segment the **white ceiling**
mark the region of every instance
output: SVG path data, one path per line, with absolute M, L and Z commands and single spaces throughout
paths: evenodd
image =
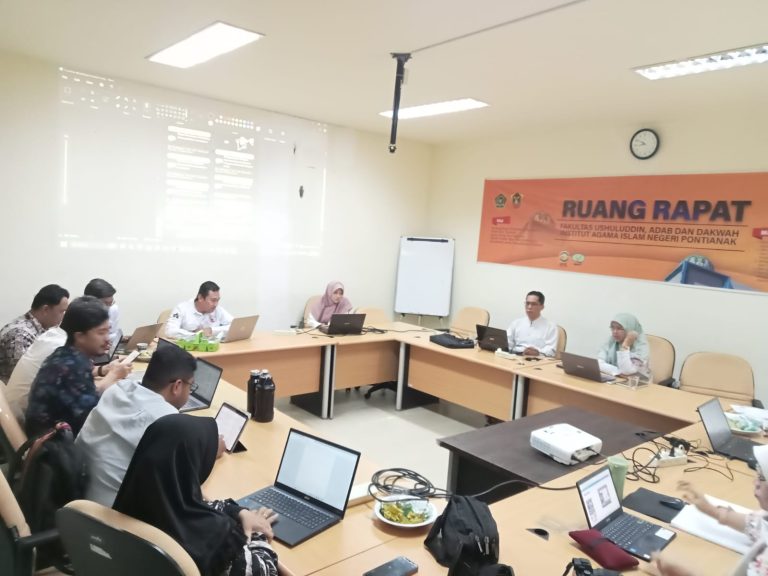
M 24 54 L 79 70 L 133 80 L 357 129 L 388 133 L 389 121 L 377 114 L 392 107 L 395 64 L 389 53 L 418 51 L 407 65 L 408 77 L 401 102 L 405 106 L 470 96 L 490 103 L 489 108 L 460 114 L 400 122 L 399 137 L 434 142 L 480 138 L 592 119 L 655 123 L 681 115 L 712 113 L 727 107 L 764 109 L 768 96 L 768 64 L 672 80 L 646 81 L 630 68 L 768 41 L 768 0 L 585 0 L 557 10 L 422 51 L 418 49 L 569 2 L 565 0 L 217 0 L 0 0 L 0 50 Z M 179 70 L 148 62 L 144 57 L 219 19 L 265 34 L 265 38 L 240 50 L 191 69 Z

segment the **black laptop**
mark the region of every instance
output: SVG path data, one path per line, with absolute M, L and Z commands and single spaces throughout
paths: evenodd
M 577 482 L 577 488 L 589 527 L 598 530 L 607 539 L 634 556 L 649 561 L 652 553 L 663 549 L 675 537 L 676 533 L 660 525 L 646 521 L 624 511 L 614 485 L 608 466 L 605 466 Z
M 753 448 L 762 444 L 734 435 L 731 430 L 726 416 L 718 399 L 714 398 L 697 408 L 711 445 L 714 452 L 749 463 L 755 460 Z
M 499 349 L 500 349 L 506 352 L 510 352 L 508 345 L 508 336 L 506 331 L 498 328 L 477 324 L 476 329 L 478 342 L 478 346 L 482 349 L 494 352 Z
M 196 358 L 197 365 L 194 376 L 194 380 L 197 387 L 195 391 L 191 393 L 188 400 L 179 412 L 187 412 L 204 409 L 210 407 L 222 374 L 221 368 L 207 361 L 200 358 Z
M 575 376 L 599 382 L 611 382 L 616 381 L 614 377 L 600 371 L 598 359 L 578 355 L 565 352 L 561 352 L 561 359 L 562 367 L 566 374 Z
M 251 509 L 265 506 L 277 512 L 279 517 L 273 528 L 275 539 L 292 547 L 336 524 L 344 517 L 350 492 L 361 453 L 294 429 L 290 429 L 274 485 L 258 491 L 238 501 L 240 505 Z
M 333 314 L 328 325 L 321 325 L 317 328 L 326 335 L 356 335 L 361 334 L 366 314 Z

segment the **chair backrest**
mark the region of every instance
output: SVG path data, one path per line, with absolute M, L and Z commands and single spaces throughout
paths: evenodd
M 303 317 L 303 321 L 304 327 L 308 325 L 311 309 L 317 301 L 318 302 L 322 297 L 322 295 L 316 295 L 310 297 L 307 301 L 305 305 Z
M 164 323 L 169 319 L 173 309 L 168 309 L 162 310 L 157 319 L 157 324 Z
M 22 429 L 15 415 L 8 404 L 5 394 L 5 385 L 0 384 L 0 428 L 2 436 L 1 440 L 4 445 L 7 441 L 8 447 L 3 446 L 4 450 L 10 448 L 14 454 L 27 439 L 26 435 Z
M 189 554 L 171 537 L 157 528 L 97 503 L 84 500 L 76 500 L 57 511 L 57 522 L 63 543 L 78 576 L 130 576 L 140 574 L 159 576 L 199 576 L 199 571 Z
M 749 363 L 741 357 L 729 354 L 710 352 L 697 352 L 689 355 L 684 361 L 680 375 L 680 389 L 692 392 L 734 400 L 749 405 L 754 397 L 754 378 L 752 369 Z
M 389 323 L 391 320 L 383 309 L 377 308 L 357 308 L 354 313 L 366 314 L 365 322 L 365 326 Z
M 675 349 L 670 341 L 662 337 L 646 334 L 647 339 L 650 351 L 649 356 L 649 364 L 651 372 L 652 381 L 656 383 L 666 380 L 672 377 L 675 361 Z
M 466 307 L 461 309 L 457 312 L 449 329 L 450 332 L 464 338 L 477 338 L 476 327 L 478 324 L 488 326 L 490 319 L 490 315 L 488 311 L 484 309 L 476 307 Z
M 33 558 L 33 554 L 23 554 L 16 544 L 17 538 L 29 536 L 31 532 L 9 484 L 4 475 L 0 474 L 0 519 L 3 523 L 0 527 L 0 574 L 17 574 L 21 572 L 31 573 Z M 26 566 L 26 570 L 18 568 L 20 564 Z
M 562 352 L 565 351 L 567 343 L 567 333 L 565 329 L 561 326 L 557 324 L 558 336 L 556 347 L 556 357 L 559 358 Z

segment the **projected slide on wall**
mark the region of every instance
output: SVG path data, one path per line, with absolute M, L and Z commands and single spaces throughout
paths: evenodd
M 60 247 L 67 249 L 236 254 L 241 252 L 314 253 L 319 250 L 322 231 L 327 144 L 327 126 L 318 123 L 106 77 L 60 68 L 59 77 L 62 167 L 61 204 L 58 235 Z

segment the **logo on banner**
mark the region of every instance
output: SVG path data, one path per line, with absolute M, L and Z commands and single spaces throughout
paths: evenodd
M 514 207 L 518 207 L 522 204 L 523 196 L 519 193 L 517 192 L 512 195 L 511 196 L 511 200 Z
M 506 197 L 502 194 L 498 194 L 495 198 L 495 204 L 496 208 L 504 208 L 506 204 Z

